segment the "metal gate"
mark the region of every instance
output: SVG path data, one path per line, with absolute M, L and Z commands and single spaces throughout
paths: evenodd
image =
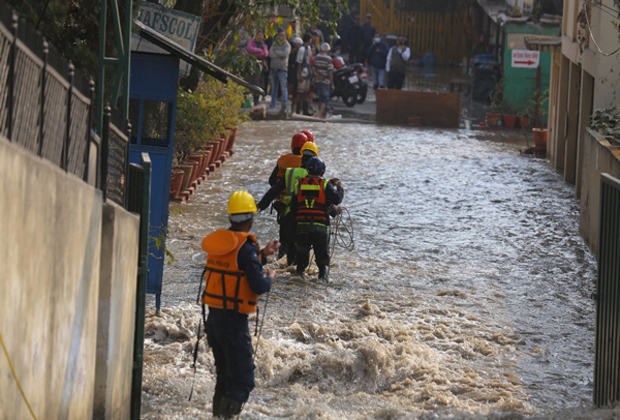
M 601 183 L 599 246 L 596 315 L 595 350 L 594 377 L 594 404 L 598 406 L 606 406 L 615 401 L 620 400 L 620 180 L 605 174 L 601 174 Z
M 142 372 L 144 348 L 146 288 L 148 279 L 148 252 L 151 176 L 151 161 L 147 153 L 141 153 L 141 165 L 131 164 L 129 169 L 128 186 L 128 195 L 127 210 L 140 214 L 139 254 L 136 303 L 133 368 L 132 379 L 131 412 L 131 419 L 140 419 L 142 381 Z

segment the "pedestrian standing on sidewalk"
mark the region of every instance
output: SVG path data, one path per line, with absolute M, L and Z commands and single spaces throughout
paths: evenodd
M 276 272 L 268 268 L 263 274 L 263 268 L 268 256 L 276 252 L 280 245 L 277 240 L 272 240 L 261 250 L 254 235 L 250 234 L 254 216 L 257 209 L 253 197 L 246 191 L 236 191 L 230 197 L 227 211 L 230 223 L 230 228 L 216 230 L 203 239 L 202 247 L 207 253 L 207 261 L 205 273 L 205 288 L 201 302 L 209 306 L 208 317 L 205 323 L 208 343 L 213 352 L 216 371 L 216 381 L 213 399 L 213 416 L 225 419 L 230 419 L 239 414 L 255 385 L 252 343 L 248 325 L 248 315 L 256 311 L 258 296 L 269 291 L 276 278 Z
M 410 49 L 405 44 L 404 36 L 400 35 L 399 34 L 396 45 L 391 48 L 386 59 L 386 68 L 388 75 L 387 88 L 401 90 L 406 76 L 407 61 L 410 59 Z
M 266 59 L 269 55 L 267 46 L 264 41 L 264 35 L 262 31 L 258 31 L 253 38 L 248 41 L 247 48 L 248 53 L 256 57 L 260 62 L 261 66 L 261 70 L 258 75 L 254 75 L 247 78 L 254 84 L 261 86 L 266 92 L 266 85 L 261 85 L 262 77 L 264 73 L 269 71 Z M 259 95 L 255 94 L 254 96 L 254 105 L 257 106 L 259 101 Z
M 296 103 L 296 111 L 299 115 L 303 106 L 303 115 L 310 115 L 309 108 L 309 95 L 311 82 L 313 74 L 311 61 L 312 57 L 311 45 L 312 37 L 308 32 L 303 37 L 303 44 L 299 49 L 296 60 L 297 64 L 298 78 L 298 86 Z
M 381 40 L 380 34 L 376 34 L 373 40 L 373 45 L 370 46 L 366 52 L 368 59 L 368 61 L 372 67 L 373 88 L 376 90 L 379 88 L 383 89 L 386 87 L 385 82 L 385 72 L 387 57 L 389 51 L 389 47 L 387 43 Z
M 278 28 L 278 33 L 269 51 L 269 55 L 271 59 L 272 84 L 271 103 L 267 110 L 275 110 L 279 90 L 282 90 L 281 106 L 284 111 L 286 111 L 288 96 L 288 86 L 287 82 L 288 70 L 288 63 L 291 46 L 286 38 L 286 33 L 282 28 Z
M 298 75 L 297 64 L 296 60 L 299 49 L 303 44 L 303 40 L 299 37 L 295 37 L 293 41 L 288 63 L 288 74 L 287 78 L 288 86 L 288 91 L 291 96 L 291 108 L 290 112 L 292 115 L 295 111 L 295 106 L 297 101 L 298 79 Z
M 334 90 L 332 58 L 328 54 L 331 48 L 328 43 L 322 43 L 320 50 L 321 50 L 320 54 L 316 56 L 313 65 L 313 72 L 315 79 L 315 90 L 319 98 L 319 109 L 317 117 L 321 119 L 325 118 L 327 104 L 328 104 L 331 96 L 331 92 Z
M 349 30 L 348 34 L 349 52 L 349 64 L 364 63 L 365 56 L 364 43 L 364 32 L 362 28 L 359 24 L 359 19 L 355 17 L 353 26 Z
M 371 23 L 372 19 L 372 15 L 368 12 L 365 17 L 365 22 L 362 26 L 363 34 L 363 53 L 364 55 L 362 63 L 370 64 L 370 60 L 367 55 L 367 51 L 373 43 L 373 39 L 375 38 L 376 33 L 376 29 Z

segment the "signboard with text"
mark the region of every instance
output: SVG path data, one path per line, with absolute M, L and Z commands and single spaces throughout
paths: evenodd
M 539 64 L 540 60 L 540 51 L 520 50 L 512 50 L 512 57 L 511 66 L 514 68 L 537 68 Z
M 138 16 L 138 20 L 147 26 L 171 39 L 191 51 L 194 51 L 201 21 L 201 17 L 172 9 L 167 8 L 154 3 L 144 2 L 141 8 Z M 190 67 L 189 63 L 181 62 L 180 69 L 180 76 L 185 78 L 189 73 Z M 140 43 L 144 43 L 149 41 L 141 40 Z

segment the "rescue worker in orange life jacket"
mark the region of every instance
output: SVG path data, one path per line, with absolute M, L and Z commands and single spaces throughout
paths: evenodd
M 308 161 L 313 157 L 318 155 L 318 147 L 313 143 L 308 142 L 301 147 L 302 158 L 301 167 L 286 169 L 284 177 L 274 185 L 270 189 L 259 202 L 258 207 L 261 211 L 267 208 L 272 201 L 277 197 L 282 197 L 280 202 L 286 207 L 279 213 L 280 233 L 280 240 L 282 245 L 280 249 L 285 248 L 285 253 L 287 257 L 287 265 L 293 265 L 295 260 L 296 250 L 294 238 L 295 234 L 295 218 L 290 212 L 290 204 L 292 197 L 293 187 L 299 178 L 304 178 L 307 174 L 305 167 Z
M 319 280 L 327 283 L 329 279 L 329 235 L 328 228 L 330 215 L 334 216 L 342 210 L 338 205 L 342 202 L 344 191 L 342 184 L 337 178 L 328 181 L 322 177 L 325 171 L 325 165 L 322 159 L 318 157 L 313 157 L 308 162 L 306 168 L 308 172 L 307 176 L 298 180 L 295 189 L 295 193 L 291 203 L 291 213 L 295 215 L 295 220 L 297 225 L 295 237 L 297 252 L 296 260 L 297 266 L 297 275 L 303 277 L 305 271 L 309 264 L 309 258 L 310 248 L 314 249 L 315 258 L 319 271 Z
M 272 186 L 276 184 L 284 175 L 285 170 L 290 167 L 297 167 L 301 166 L 301 148 L 307 141 L 314 142 L 314 136 L 307 130 L 303 130 L 308 133 L 300 132 L 295 134 L 292 139 L 291 144 L 291 153 L 282 154 L 278 159 L 277 164 L 269 178 L 269 184 Z M 309 137 L 307 133 L 311 134 Z
M 301 149 L 305 143 L 309 142 L 308 137 L 305 133 L 299 132 L 293 136 L 291 144 L 292 153 L 284 154 L 280 156 L 274 169 L 269 179 L 269 184 L 272 186 L 278 183 L 284 176 L 286 169 L 300 167 L 301 165 Z M 280 237 L 281 247 L 278 253 L 278 259 L 282 258 L 286 253 L 288 248 L 288 243 L 285 236 L 283 236 L 283 227 L 281 222 L 286 206 L 282 201 L 284 197 L 284 192 L 280 192 L 277 200 L 273 202 L 273 207 L 277 212 L 278 215 L 277 220 L 280 225 Z
M 248 315 L 256 310 L 258 296 L 270 290 L 276 277 L 275 271 L 268 269 L 263 275 L 263 266 L 267 256 L 273 254 L 279 247 L 278 240 L 272 240 L 261 251 L 254 236 L 250 232 L 256 207 L 253 197 L 246 191 L 236 191 L 229 199 L 227 211 L 231 225 L 228 229 L 220 229 L 203 238 L 202 247 L 207 253 L 207 265 L 205 273 L 206 284 L 201 303 L 209 305 L 209 313 L 205 325 L 208 343 L 213 352 L 216 370 L 216 381 L 213 399 L 213 416 L 228 419 L 240 413 L 251 392 L 255 385 L 254 376 L 253 351 L 248 324 Z

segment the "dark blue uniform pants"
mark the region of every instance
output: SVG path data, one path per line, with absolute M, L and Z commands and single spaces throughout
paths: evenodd
M 287 258 L 287 265 L 291 265 L 295 263 L 296 251 L 295 241 L 296 231 L 296 218 L 290 213 L 280 219 L 280 239 L 281 245 L 278 256 L 280 258 L 286 254 Z
M 246 402 L 255 385 L 254 375 L 253 350 L 248 324 L 247 315 L 239 314 L 233 311 L 209 307 L 209 313 L 206 324 L 207 339 L 214 355 L 216 371 L 216 381 L 214 399 L 214 405 L 223 397 L 242 402 Z
M 297 254 L 296 258 L 297 266 L 297 272 L 303 272 L 309 266 L 309 258 L 310 248 L 314 249 L 316 263 L 319 269 L 319 277 L 325 272 L 325 267 L 329 266 L 330 261 L 329 252 L 329 236 L 327 226 L 302 225 L 298 225 L 296 232 L 296 242 Z

